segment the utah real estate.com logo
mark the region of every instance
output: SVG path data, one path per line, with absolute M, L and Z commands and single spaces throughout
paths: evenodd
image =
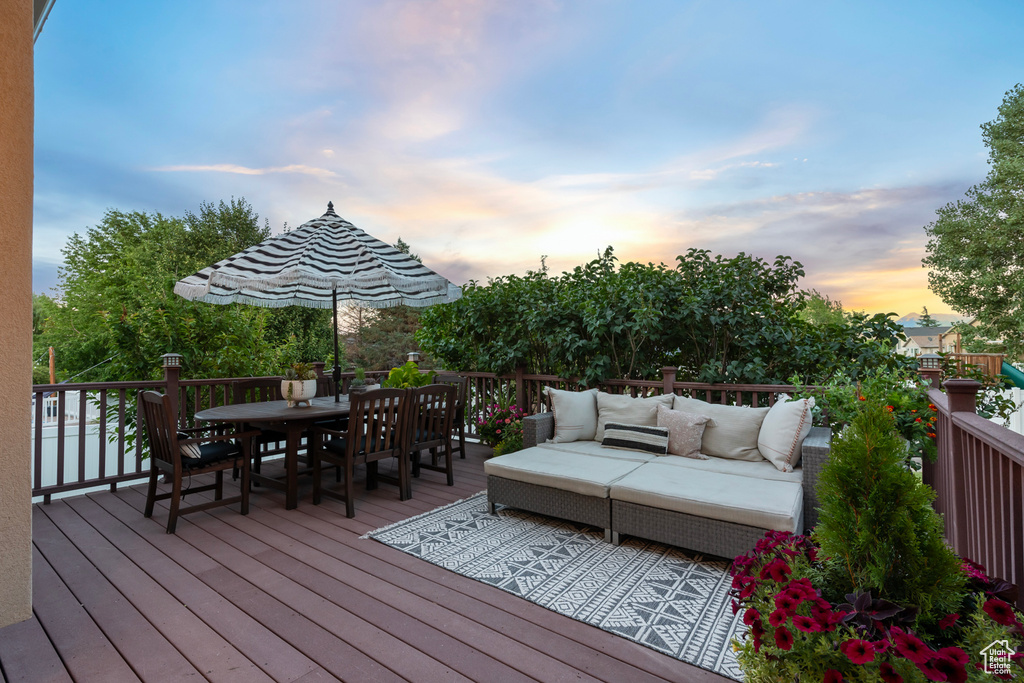
M 995 675 L 1010 675 L 1011 656 L 1014 652 L 1008 640 L 996 640 L 980 651 L 983 661 L 983 672 Z

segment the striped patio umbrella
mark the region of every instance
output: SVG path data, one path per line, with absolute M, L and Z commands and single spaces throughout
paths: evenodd
M 355 302 L 368 307 L 381 308 L 402 305 L 421 307 L 455 300 L 461 296 L 461 289 L 408 255 L 368 234 L 337 215 L 330 201 L 326 213 L 294 230 L 272 238 L 216 263 L 177 282 L 173 291 L 186 299 L 218 304 L 241 303 L 274 308 L 294 305 L 315 308 L 333 307 L 334 313 L 334 338 L 336 399 L 340 399 L 340 376 L 337 313 L 338 303 Z

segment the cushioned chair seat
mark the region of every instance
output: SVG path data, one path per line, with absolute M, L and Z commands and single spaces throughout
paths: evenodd
M 651 461 L 659 457 L 653 454 L 638 451 L 624 450 L 604 447 L 600 442 L 591 440 L 559 443 L 548 442 L 538 445 L 538 447 L 561 453 L 573 453 L 635 462 L 639 463 Z
M 759 528 L 793 532 L 802 530 L 803 491 L 801 483 L 785 481 L 766 480 L 651 462 L 636 469 L 610 485 L 610 498 L 618 500 Z
M 344 455 L 347 445 L 347 438 L 343 437 L 339 438 L 333 438 L 323 443 L 323 448 L 338 454 Z M 356 453 L 366 452 L 365 436 L 360 438 L 360 443 Z M 372 450 L 376 450 L 375 444 L 370 444 Z M 392 436 L 392 439 L 397 439 L 397 436 Z
M 799 483 L 803 482 L 803 471 L 799 467 L 793 472 L 780 472 L 770 461 L 764 460 L 756 462 L 719 458 L 713 456 L 706 460 L 700 460 L 672 455 L 658 457 L 651 460 L 660 465 L 675 466 L 700 471 L 730 474 L 761 480 L 779 481 Z
M 201 454 L 200 458 L 184 457 L 181 458 L 182 466 L 186 469 L 198 469 L 222 461 L 239 457 L 242 455 L 242 450 L 240 445 L 234 442 L 216 442 L 198 445 Z
M 548 487 L 594 497 L 607 498 L 610 486 L 640 466 L 640 462 L 610 458 L 600 458 L 568 452 L 554 452 L 548 449 L 532 448 L 489 459 L 484 464 L 485 472 L 489 475 Z

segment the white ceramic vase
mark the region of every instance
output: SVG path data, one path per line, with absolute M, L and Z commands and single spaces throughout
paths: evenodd
M 282 380 L 281 388 L 282 396 L 286 399 L 288 407 L 296 407 L 303 402 L 306 406 L 310 406 L 310 400 L 316 395 L 317 387 L 317 379 L 310 380 Z

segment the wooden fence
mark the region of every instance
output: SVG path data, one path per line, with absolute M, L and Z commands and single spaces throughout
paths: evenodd
M 985 566 L 989 575 L 1001 578 L 1019 586 L 1024 586 L 1024 437 L 976 415 L 976 394 L 981 385 L 974 380 L 952 379 L 945 382 L 946 394 L 934 387 L 929 392 L 930 401 L 938 408 L 937 435 L 938 456 L 935 463 L 924 463 L 923 480 L 935 489 L 937 495 L 934 506 L 944 517 L 946 538 L 956 552 Z M 1024 609 L 1024 590 L 1016 605 Z

